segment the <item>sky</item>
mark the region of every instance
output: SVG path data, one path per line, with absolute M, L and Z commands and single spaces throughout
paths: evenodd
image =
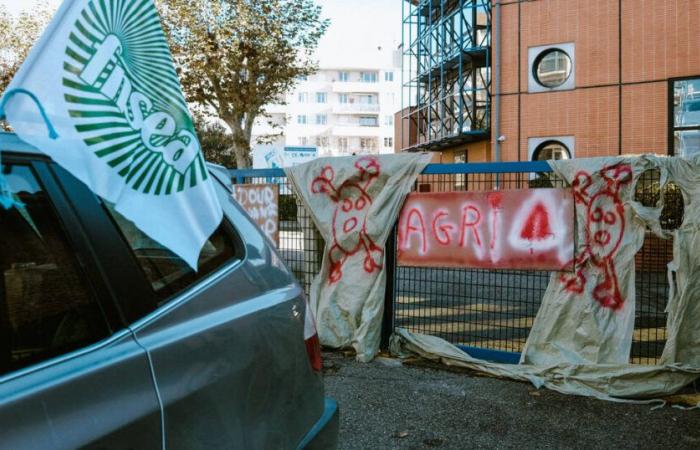
M 317 58 L 321 67 L 361 67 L 377 61 L 380 46 L 386 54 L 390 49 L 396 49 L 401 41 L 401 0 L 315 0 L 323 9 L 323 16 L 331 20 L 331 24 L 320 43 Z M 16 14 L 42 0 L 0 0 L 0 5 L 7 7 L 9 11 Z M 61 0 L 46 0 L 51 6 L 58 6 Z

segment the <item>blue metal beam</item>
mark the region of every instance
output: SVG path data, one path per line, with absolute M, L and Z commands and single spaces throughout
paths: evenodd
M 546 161 L 530 161 L 526 162 L 509 162 L 487 163 L 460 163 L 438 164 L 429 164 L 422 173 L 423 175 L 436 174 L 469 174 L 492 173 L 525 173 L 548 172 L 552 171 L 549 165 Z
M 438 164 L 429 164 L 421 174 L 425 175 L 456 174 L 519 173 L 553 172 L 546 161 L 528 161 L 526 162 L 509 162 L 487 163 L 460 163 Z M 260 177 L 285 177 L 284 169 L 278 168 L 271 168 L 269 169 L 252 169 L 230 170 L 231 176 L 238 179 Z

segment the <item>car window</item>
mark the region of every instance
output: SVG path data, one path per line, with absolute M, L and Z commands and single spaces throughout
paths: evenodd
M 241 258 L 242 251 L 238 239 L 234 239 L 233 230 L 227 223 L 225 219 L 204 245 L 199 257 L 197 273 L 191 269 L 184 260 L 143 233 L 130 221 L 115 210 L 113 206 L 104 202 L 105 207 L 110 214 L 130 248 L 154 291 L 162 302 L 177 293 L 192 285 L 227 263 Z
M 45 191 L 29 165 L 3 164 L 1 168 L 7 186 L 0 194 L 0 278 L 0 375 L 96 342 L 110 334 L 109 326 L 95 297 L 79 267 L 78 262 L 68 243 L 66 235 Z

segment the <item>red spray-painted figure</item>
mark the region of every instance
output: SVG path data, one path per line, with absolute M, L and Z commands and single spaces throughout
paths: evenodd
M 367 156 L 359 158 L 355 163 L 357 170 L 357 175 L 353 176 L 336 188 L 333 182 L 334 172 L 331 166 L 325 166 L 319 175 L 312 181 L 311 190 L 314 194 L 325 194 L 337 205 L 332 220 L 332 226 L 333 244 L 329 252 L 330 267 L 329 282 L 334 283 L 342 279 L 342 266 L 347 258 L 362 250 L 365 252 L 363 268 L 367 273 L 371 273 L 376 269 L 380 269 L 383 264 L 384 250 L 371 239 L 366 230 L 367 216 L 373 200 L 368 193 L 368 189 L 371 185 L 380 175 L 380 166 L 376 158 Z
M 596 193 L 588 192 L 593 183 L 591 175 L 584 171 L 578 172 L 572 184 L 575 202 L 586 207 L 585 236 L 585 250 L 574 259 L 576 270 L 574 275 L 564 275 L 560 278 L 568 291 L 580 294 L 584 292 L 587 274 L 584 266 L 589 261 L 604 277 L 593 289 L 593 297 L 601 306 L 615 310 L 623 307 L 624 299 L 619 288 L 619 284 L 613 259 L 619 249 L 624 235 L 625 223 L 624 206 L 620 198 L 620 188 L 632 181 L 632 170 L 630 164 L 618 164 L 601 169 L 601 174 L 604 184 Z

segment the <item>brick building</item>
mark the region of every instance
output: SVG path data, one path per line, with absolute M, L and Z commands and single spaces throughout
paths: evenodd
M 403 83 L 402 108 L 395 121 L 397 149 L 439 151 L 441 161 L 509 161 L 645 153 L 689 155 L 700 151 L 700 0 L 527 0 L 412 0 L 404 2 Z

